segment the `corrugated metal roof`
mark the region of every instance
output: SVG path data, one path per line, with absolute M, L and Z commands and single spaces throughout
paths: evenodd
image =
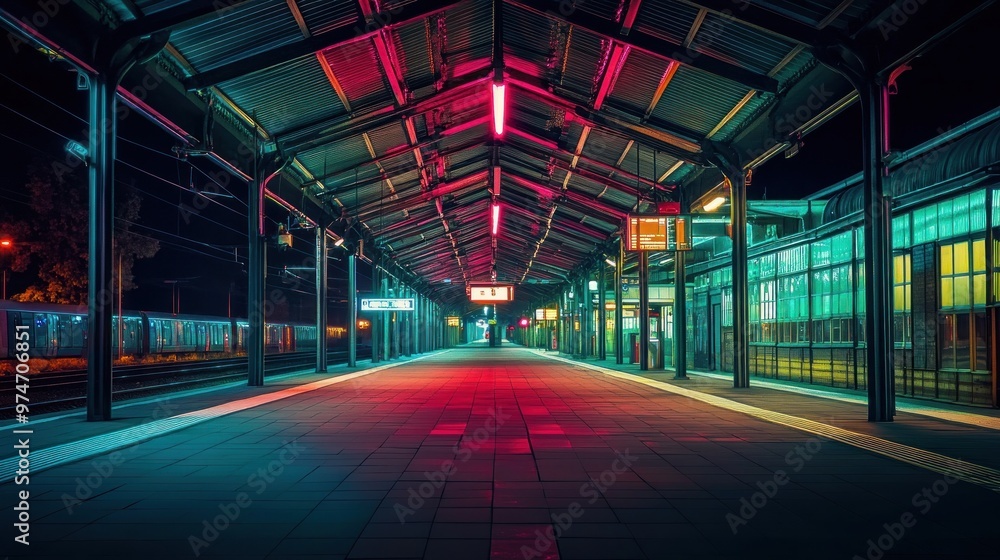
M 376 104 L 381 105 L 391 104 L 393 100 L 392 94 L 386 83 L 384 74 L 375 52 L 375 46 L 371 39 L 349 43 L 340 47 L 324 50 L 323 56 L 343 89 L 352 108 Z
M 356 20 L 359 11 L 357 2 L 353 0 L 296 0 L 297 4 L 305 22 L 312 35 L 318 35 L 340 27 L 353 24 Z
M 640 7 L 635 28 L 640 32 L 664 39 L 677 44 L 682 44 L 689 32 L 699 12 L 699 8 L 684 3 L 667 0 L 665 1 L 644 1 Z M 674 53 L 660 53 L 666 56 L 670 56 Z
M 412 91 L 419 90 L 433 86 L 435 81 L 434 68 L 431 61 L 431 51 L 433 50 L 429 44 L 428 33 L 429 24 L 424 21 L 420 21 L 394 29 L 392 35 L 393 44 L 397 53 L 401 72 L 408 89 Z M 426 95 L 422 91 L 420 95 Z
M 677 72 L 652 113 L 651 118 L 678 125 L 705 135 L 715 127 L 726 115 L 747 93 L 749 89 L 744 86 L 687 66 L 682 66 Z
M 732 61 L 743 67 L 761 74 L 767 74 L 794 48 L 795 44 L 777 38 L 772 35 L 758 31 L 733 19 L 709 12 L 690 46 L 693 51 L 712 55 L 719 59 Z
M 310 136 L 314 147 L 296 154 L 299 163 L 313 176 L 352 213 L 360 212 L 365 226 L 390 243 L 397 261 L 428 277 L 487 279 L 495 256 L 498 276 L 516 282 L 524 275 L 529 294 L 545 292 L 547 282 L 563 278 L 593 255 L 621 225 L 621 215 L 635 207 L 637 196 L 648 200 L 670 195 L 665 186 L 652 193 L 651 181 L 656 181 L 679 161 L 653 149 L 649 139 L 670 130 L 695 142 L 712 132 L 710 139 L 727 143 L 767 113 L 780 98 L 769 93 L 748 97 L 749 87 L 682 63 L 646 119 L 672 56 L 682 60 L 710 59 L 761 75 L 773 74 L 782 90 L 812 76 L 816 63 L 808 51 L 766 32 L 708 10 L 696 35 L 691 32 L 700 8 L 678 0 L 643 0 L 632 31 L 682 46 L 649 52 L 632 46 L 603 105 L 594 109 L 595 94 L 608 75 L 613 42 L 628 45 L 629 35 L 602 36 L 561 19 L 581 15 L 614 31 L 628 2 L 612 0 L 544 4 L 545 14 L 505 2 L 503 39 L 508 87 L 507 132 L 498 142 L 493 138 L 487 83 L 454 92 L 468 74 L 490 68 L 493 52 L 493 0 L 464 0 L 434 13 L 436 3 L 407 0 L 401 18 L 425 8 L 431 15 L 388 26 L 387 57 L 395 62 L 410 99 L 396 100 L 371 36 L 326 49 L 322 55 L 348 102 L 345 106 L 315 54 L 219 84 L 219 90 L 249 115 L 252 111 L 283 153 Z M 260 0 L 239 5 L 222 16 L 176 30 L 170 40 L 197 73 L 304 39 L 285 0 Z M 871 15 L 873 0 L 856 0 L 832 18 L 841 0 L 751 0 L 754 6 L 811 27 L 826 23 L 838 30 L 858 29 Z M 356 0 L 296 0 L 311 35 L 350 30 L 360 10 Z M 486 173 L 497 142 L 501 172 L 500 203 L 506 206 L 496 253 L 487 227 L 492 178 Z M 702 163 L 681 165 L 664 181 L 684 185 L 704 170 Z M 181 6 L 182 0 L 135 0 L 145 14 Z M 454 302 L 466 297 L 459 283 L 435 292 Z M 592 122 L 579 158 L 573 158 L 587 122 Z M 449 234 L 442 223 L 432 194 L 438 193 Z M 416 146 L 411 145 L 405 119 L 412 121 Z M 420 170 L 412 148 L 418 148 L 426 169 Z M 452 239 L 458 243 L 461 265 L 455 259 Z M 683 44 L 689 36 L 694 39 L 690 51 Z
M 257 120 L 269 131 L 275 134 L 336 115 L 344 114 L 345 108 L 330 84 L 317 59 L 310 56 L 257 73 L 248 75 L 220 84 L 219 89 L 250 115 L 256 110 Z
M 664 74 L 668 68 L 669 63 L 638 49 L 631 49 L 607 102 L 635 114 L 642 115 L 650 104 Z
M 491 59 L 492 51 L 492 0 L 469 0 L 446 12 L 447 42 L 446 59 L 452 76 L 459 76 L 480 68 L 482 61 Z
M 602 60 L 606 58 L 610 42 L 592 33 L 590 33 L 574 26 L 570 40 L 571 47 L 569 56 L 565 63 L 566 68 L 560 85 L 584 98 L 592 98 L 596 77 L 596 72 Z
M 302 34 L 289 9 L 285 0 L 262 0 L 237 5 L 228 11 L 194 26 L 173 31 L 169 41 L 197 71 L 205 71 L 220 65 L 301 40 Z

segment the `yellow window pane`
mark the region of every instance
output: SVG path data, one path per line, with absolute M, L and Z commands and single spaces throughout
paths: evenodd
M 898 284 L 905 281 L 904 262 L 903 256 L 895 256 L 894 259 L 894 282 Z
M 912 299 L 911 290 L 911 285 L 906 285 L 904 289 L 905 291 L 906 304 L 905 305 L 905 311 L 911 311 L 911 297 Z
M 894 299 L 893 304 L 895 311 L 900 312 L 905 311 L 905 294 L 903 286 L 896 286 L 893 291 L 893 295 Z
M 941 283 L 941 307 L 952 307 L 954 304 L 953 280 L 950 278 L 942 278 Z
M 984 272 L 986 268 L 985 240 L 978 240 L 973 242 L 973 270 L 976 272 Z
M 911 281 L 912 267 L 912 255 L 905 255 L 905 269 L 906 281 L 909 282 Z
M 960 276 L 954 278 L 954 306 L 959 307 L 966 307 L 970 305 L 970 296 L 971 296 L 968 276 Z
M 942 275 L 949 275 L 953 274 L 953 267 L 952 246 L 941 246 L 941 256 L 940 263 Z
M 974 276 L 974 305 L 986 305 L 986 274 L 978 274 Z
M 962 242 L 954 244 L 954 266 L 955 274 L 969 273 L 969 242 Z

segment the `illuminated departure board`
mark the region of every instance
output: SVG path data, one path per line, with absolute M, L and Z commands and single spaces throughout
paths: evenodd
M 514 290 L 512 285 L 471 285 L 469 292 L 471 302 L 504 302 L 513 300 L 513 294 Z
M 414 311 L 414 298 L 361 298 L 360 311 Z
M 691 223 L 690 216 L 668 215 L 629 215 L 626 236 L 626 249 L 632 251 L 683 251 L 692 249 Z

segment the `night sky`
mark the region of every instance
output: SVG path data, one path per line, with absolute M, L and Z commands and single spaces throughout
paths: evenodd
M 141 222 L 132 230 L 160 240 L 161 249 L 153 259 L 138 262 L 134 270 L 140 289 L 125 295 L 125 308 L 168 311 L 172 308 L 170 280 L 179 282 L 181 312 L 223 316 L 229 314 L 230 300 L 234 316 L 244 314 L 245 306 L 246 195 L 242 182 L 230 182 L 231 197 L 214 197 L 202 212 L 186 221 L 177 210 L 179 204 L 192 205 L 196 194 L 188 190 L 191 183 L 202 186 L 216 166 L 204 161 L 178 161 L 170 151 L 176 142 L 143 118 L 134 116 L 119 124 L 118 183 L 135 185 L 145 197 Z M 25 163 L 37 157 L 63 160 L 66 137 L 85 142 L 87 91 L 76 91 L 75 76 L 64 63 L 51 63 L 42 55 L 23 47 L 17 55 L 8 48 L 0 48 L 0 118 L 5 125 L 0 133 L 0 153 L 7 173 L 0 178 L 0 203 L 15 211 L 24 199 Z M 911 63 L 914 68 L 899 79 L 899 93 L 891 98 L 893 150 L 907 149 L 1000 105 L 1000 94 L 993 85 L 987 53 L 996 52 L 991 40 L 996 23 L 981 17 L 927 55 Z M 800 198 L 862 170 L 860 109 L 857 103 L 805 138 L 800 154 L 790 160 L 778 156 L 756 171 L 750 198 Z M 302 288 L 295 288 L 293 276 L 280 284 L 289 295 L 289 307 L 280 311 L 293 320 L 308 320 L 313 314 L 312 271 L 291 271 L 302 277 Z M 269 260 L 269 286 L 278 282 L 277 267 L 298 266 L 312 253 L 314 233 L 305 231 L 298 246 Z M 9 277 L 8 293 L 25 288 L 28 279 L 16 273 Z M 343 260 L 330 269 L 331 286 L 344 277 Z M 368 265 L 360 265 L 359 289 L 369 290 Z M 269 218 L 283 220 L 285 214 L 269 204 Z

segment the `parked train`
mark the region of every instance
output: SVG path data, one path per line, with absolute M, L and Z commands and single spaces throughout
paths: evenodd
M 183 353 L 239 354 L 244 352 L 250 326 L 245 319 L 135 311 L 126 311 L 123 317 L 113 316 L 112 337 L 116 341 L 121 327 L 120 351 L 122 356 L 138 356 Z M 28 326 L 30 334 L 30 355 L 49 357 L 86 357 L 87 311 L 85 306 L 26 303 L 0 300 L 0 358 L 12 358 L 15 351 L 14 340 L 17 325 Z M 265 323 L 265 352 L 270 353 L 307 351 L 316 349 L 317 336 L 316 325 Z M 329 328 L 327 332 L 331 349 L 343 341 L 343 329 Z

